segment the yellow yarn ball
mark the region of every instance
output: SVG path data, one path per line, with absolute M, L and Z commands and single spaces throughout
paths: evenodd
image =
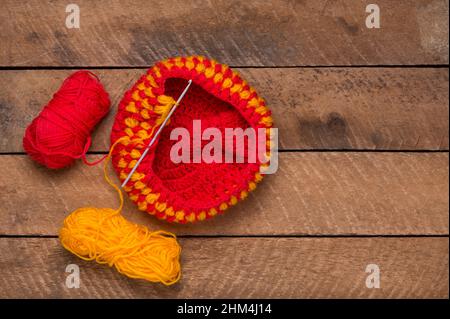
M 147 280 L 153 282 L 161 282 L 167 286 L 176 283 L 181 275 L 181 268 L 179 260 L 181 249 L 174 234 L 163 231 L 150 232 L 146 227 L 129 222 L 120 214 L 120 210 L 105 208 L 86 207 L 78 209 L 69 215 L 65 220 L 59 236 L 61 243 L 66 249 L 85 260 L 94 260 L 101 264 L 107 264 L 114 267 L 121 273 L 129 277 Z

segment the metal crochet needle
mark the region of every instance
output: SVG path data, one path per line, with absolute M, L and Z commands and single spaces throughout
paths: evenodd
M 168 114 L 154 135 L 152 139 L 131 171 L 128 175 L 124 182 L 122 183 L 121 188 L 122 188 L 126 185 L 137 168 L 145 157 L 148 152 L 165 126 L 172 115 L 187 92 L 189 88 L 192 83 L 192 80 L 189 80 L 187 85 Z

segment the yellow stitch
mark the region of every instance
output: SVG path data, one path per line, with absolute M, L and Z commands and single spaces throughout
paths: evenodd
M 125 155 L 128 155 L 128 152 L 125 150 L 122 150 L 118 153 L 122 156 L 121 157 L 127 156 Z
M 128 127 L 133 128 L 138 125 L 139 125 L 139 121 L 133 118 L 126 118 L 125 121 L 125 123 Z
M 146 88 L 144 91 L 144 93 L 147 95 L 145 96 L 151 97 L 155 97 L 155 96 L 151 88 Z
M 228 88 L 232 86 L 233 83 L 232 83 L 231 79 L 228 78 L 224 80 L 222 84 L 222 85 L 224 88 Z
M 256 182 L 260 182 L 263 178 L 263 177 L 258 171 L 255 175 L 255 180 Z
M 138 181 L 134 184 L 134 188 L 140 190 L 144 188 L 145 186 L 145 184 L 140 181 Z
M 123 131 L 130 137 L 134 136 L 134 133 L 132 129 L 128 127 Z
M 130 139 L 125 139 L 119 143 L 123 145 L 125 146 L 129 145 L 131 143 Z M 132 131 L 131 128 L 130 130 Z M 128 127 L 127 129 L 129 129 Z
M 223 204 L 220 204 L 219 209 L 223 211 L 227 209 L 228 207 L 229 206 L 225 203 L 221 203 Z
M 229 90 L 233 93 L 239 92 L 242 88 L 243 87 L 239 84 L 236 84 Z
M 253 191 L 256 187 L 256 183 L 252 182 L 249 182 L 248 186 L 249 190 Z
M 128 168 L 134 168 L 135 164 L 136 166 L 137 160 L 131 160 L 128 165 Z
M 234 196 L 233 195 L 230 199 L 230 204 L 232 205 L 236 205 L 238 201 L 236 197 Z
M 173 104 L 169 103 L 171 104 L 159 105 L 155 106 L 154 111 L 156 113 L 160 115 L 164 115 L 168 113 L 170 110 Z
M 240 97 L 243 99 L 247 99 L 250 95 L 250 91 L 246 90 L 244 92 L 243 90 L 240 94 Z
M 175 214 L 176 219 L 179 220 L 183 220 L 184 218 L 184 212 L 182 211 L 177 211 Z
M 208 212 L 209 215 L 211 216 L 215 216 L 217 214 L 217 210 L 215 208 L 211 208 Z
M 134 149 L 133 149 L 130 154 L 130 156 L 134 159 L 139 159 L 141 155 L 141 154 L 138 150 Z
M 156 66 L 154 66 L 153 69 L 153 71 L 158 78 L 161 77 L 160 69 Z
M 210 67 L 205 70 L 205 74 L 206 78 L 210 78 L 214 75 L 214 71 L 215 72 L 213 67 Z
M 192 70 L 195 66 L 193 62 L 191 61 L 187 61 L 186 63 L 186 67 L 190 70 Z
M 155 201 L 157 201 L 160 195 L 159 194 L 151 193 L 146 196 L 146 201 L 151 204 L 155 203 Z
M 224 73 L 228 70 L 228 66 L 222 64 L 221 67 L 221 72 Z
M 206 216 L 206 214 L 203 210 L 202 213 L 201 211 L 197 217 L 198 221 L 199 219 L 200 221 L 205 220 Z
M 147 79 L 152 87 L 157 88 L 159 87 L 154 78 L 152 77 L 154 76 L 149 75 L 148 74 Z
M 140 82 L 137 86 L 137 87 L 139 90 L 143 90 L 147 88 L 144 83 L 145 82 Z
M 118 163 L 118 167 L 121 168 L 125 168 L 127 165 L 126 161 L 122 158 L 121 157 Z
M 186 216 L 186 220 L 190 222 L 194 222 L 195 220 L 195 215 L 194 213 L 190 213 L 190 214 Z
M 135 171 L 131 177 L 131 181 L 134 181 L 135 182 L 140 180 L 144 178 L 146 176 L 142 173 L 136 172 Z
M 138 209 L 144 211 L 147 209 L 147 203 L 144 201 L 140 202 L 138 204 Z
M 160 212 L 163 212 L 166 208 L 167 204 L 165 203 L 161 203 L 159 202 L 155 204 L 155 208 Z
M 136 101 L 140 101 L 141 100 L 141 96 L 139 94 L 139 90 L 135 90 L 132 94 L 132 98 Z
M 133 201 L 136 201 L 138 199 L 138 195 L 134 194 L 136 195 L 130 195 L 130 199 Z
M 141 192 L 141 194 L 146 195 L 148 195 L 151 191 L 151 189 L 147 187 L 145 187 Z
M 125 109 L 127 109 L 125 110 L 132 113 L 136 113 L 138 112 L 136 107 L 134 103 L 135 102 L 132 102 L 128 104 Z
M 196 70 L 198 72 L 203 72 L 205 69 L 205 65 L 203 63 L 199 63 L 198 65 L 197 63 Z
M 123 171 L 120 172 L 120 177 L 122 180 L 126 179 L 128 175 Z
M 264 106 L 260 106 L 256 108 L 255 107 L 255 112 L 259 114 L 263 114 L 267 112 L 267 108 Z
M 175 100 L 170 96 L 165 95 L 161 95 L 157 97 L 157 101 L 161 104 L 165 105 L 170 104 L 174 104 L 175 102 Z
M 161 63 L 163 63 L 163 65 L 165 65 L 169 70 L 173 67 L 172 63 L 168 62 L 170 61 L 165 61 Z
M 223 74 L 221 73 L 217 73 L 214 77 L 213 81 L 215 82 L 213 83 L 217 83 L 221 81 L 222 81 L 223 77 Z
M 137 136 L 142 139 L 142 140 L 150 138 L 149 137 L 149 136 L 146 130 L 141 130 L 137 132 Z
M 145 108 L 151 110 L 152 108 L 150 104 L 149 104 L 147 99 L 143 99 L 145 100 L 142 100 L 141 105 Z
M 258 102 L 257 98 L 252 98 L 248 103 L 248 105 L 252 107 L 256 107 L 259 106 L 259 102 Z
M 126 186 L 123 188 L 126 192 L 130 192 L 132 189 L 132 187 L 130 186 Z
M 165 212 L 168 216 L 174 216 L 175 213 L 172 207 L 168 207 Z
M 143 118 L 145 119 L 149 119 L 150 117 L 149 113 L 147 109 L 143 109 L 140 113 Z
M 259 123 L 269 126 L 271 126 L 273 123 L 272 118 L 269 116 L 265 117 L 263 117 L 260 121 Z
M 247 198 L 248 196 L 248 192 L 246 191 L 242 191 L 240 195 L 240 198 L 243 199 Z
M 145 122 L 141 122 L 140 126 L 144 129 L 147 130 L 149 130 L 151 126 L 149 123 Z

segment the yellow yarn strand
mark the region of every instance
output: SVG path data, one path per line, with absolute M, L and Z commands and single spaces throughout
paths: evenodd
M 108 176 L 107 169 L 113 149 L 124 138 L 120 138 L 113 144 L 106 159 L 104 167 L 104 179 L 119 193 L 120 203 L 119 209 L 88 207 L 77 209 L 65 218 L 63 227 L 60 231 L 59 237 L 63 247 L 84 260 L 94 260 L 100 264 L 107 264 L 115 267 L 117 271 L 131 278 L 142 279 L 152 282 L 160 282 L 166 285 L 172 285 L 180 279 L 181 273 L 181 268 L 179 260 L 181 249 L 174 234 L 163 231 L 150 232 L 146 227 L 127 221 L 121 214 L 123 203 L 123 196 L 120 188 L 113 183 Z

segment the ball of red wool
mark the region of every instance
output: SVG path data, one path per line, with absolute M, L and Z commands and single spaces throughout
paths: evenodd
M 23 140 L 23 148 L 33 160 L 49 168 L 56 169 L 68 166 L 76 159 L 85 156 L 91 141 L 90 135 L 95 126 L 108 112 L 110 108 L 110 99 L 97 77 L 89 71 L 77 71 L 67 78 L 48 104 L 43 109 L 27 128 Z

